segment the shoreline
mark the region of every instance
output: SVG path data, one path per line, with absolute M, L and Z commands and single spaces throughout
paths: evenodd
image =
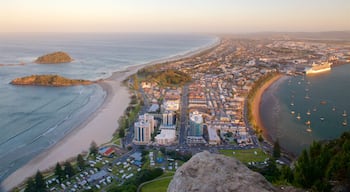
M 285 75 L 279 74 L 278 74 L 266 82 L 259 88 L 254 96 L 251 106 L 253 121 L 255 125 L 256 123 L 257 128 L 262 131 L 264 137 L 266 138 L 267 134 L 267 130 L 263 125 L 260 113 L 260 108 L 262 97 L 266 90 L 272 85 L 284 76 Z M 268 138 L 267 140 L 269 140 Z
M 43 171 L 52 168 L 58 162 L 62 162 L 75 157 L 79 154 L 88 150 L 91 143 L 93 141 L 99 145 L 109 141 L 113 138 L 113 135 L 117 130 L 119 126 L 118 123 L 119 118 L 123 115 L 130 102 L 130 98 L 129 89 L 122 84 L 123 81 L 144 67 L 168 62 L 172 62 L 183 59 L 193 57 L 214 48 L 220 44 L 222 38 L 218 37 L 213 43 L 199 47 L 195 50 L 189 50 L 188 52 L 149 62 L 142 64 L 129 66 L 122 70 L 113 72 L 111 76 L 97 83 L 107 93 L 101 106 L 94 112 L 80 125 L 74 128 L 65 136 L 51 147 L 45 150 L 12 173 L 0 183 L 0 191 L 4 190 L 8 191 L 26 181 L 27 178 L 33 176 L 37 170 Z

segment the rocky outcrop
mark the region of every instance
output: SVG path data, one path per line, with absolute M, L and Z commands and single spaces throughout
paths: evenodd
M 194 156 L 177 170 L 171 182 L 168 187 L 168 192 L 226 192 L 239 191 L 249 192 L 280 191 L 273 186 L 260 174 L 252 171 L 236 159 L 216 154 L 212 154 L 208 152 L 201 152 Z
M 94 82 L 86 80 L 81 80 L 69 79 L 56 75 L 33 75 L 31 76 L 24 77 L 20 78 L 17 78 L 11 81 L 11 84 L 18 85 L 25 85 L 44 86 L 58 86 L 56 87 L 63 86 L 67 86 L 84 85 L 88 85 L 94 83 Z
M 73 61 L 73 60 L 67 53 L 63 52 L 56 52 L 52 53 L 38 57 L 35 61 L 35 63 L 42 64 L 50 64 L 67 63 Z

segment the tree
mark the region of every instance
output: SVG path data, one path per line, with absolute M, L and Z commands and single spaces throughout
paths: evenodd
M 273 151 L 273 157 L 277 159 L 281 156 L 281 151 L 278 139 L 277 139 L 274 144 Z
M 64 179 L 64 171 L 62 169 L 61 165 L 57 162 L 55 169 L 55 174 L 60 182 Z
M 125 129 L 122 127 L 120 127 L 118 132 L 118 136 L 121 138 L 124 138 L 125 136 Z
M 80 153 L 77 157 L 77 164 L 81 171 L 82 170 L 85 168 L 85 161 Z
M 37 192 L 43 192 L 47 191 L 46 188 L 45 180 L 44 180 L 43 176 L 40 171 L 37 171 L 36 175 L 35 176 L 35 187 Z
M 29 178 L 26 183 L 26 187 L 24 192 L 36 192 L 36 188 L 35 183 L 33 179 L 34 178 Z
M 90 145 L 90 154 L 92 154 L 96 155 L 98 152 L 98 147 L 95 141 L 92 141 Z
M 75 170 L 74 169 L 70 163 L 70 162 L 67 161 L 66 163 L 65 161 L 64 168 L 65 166 L 64 170 L 64 174 L 70 178 L 71 177 L 75 174 Z

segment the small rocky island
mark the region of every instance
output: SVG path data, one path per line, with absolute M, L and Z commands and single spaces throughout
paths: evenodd
M 14 85 L 24 85 L 43 86 L 52 86 L 56 87 L 67 86 L 86 85 L 89 85 L 95 82 L 91 81 L 85 80 L 82 80 L 70 79 L 56 75 L 32 75 L 30 76 L 13 79 L 10 83 Z
M 56 52 L 48 54 L 38 57 L 35 61 L 35 63 L 42 64 L 53 64 L 64 63 L 68 63 L 74 60 L 67 54 L 67 53 L 59 51 L 60 52 Z

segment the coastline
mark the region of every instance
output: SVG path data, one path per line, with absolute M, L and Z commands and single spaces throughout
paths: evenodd
M 262 130 L 264 136 L 266 139 L 267 134 L 267 130 L 263 125 L 260 113 L 260 106 L 262 98 L 263 95 L 266 90 L 273 84 L 283 77 L 285 76 L 281 74 L 278 74 L 263 84 L 257 91 L 253 99 L 251 107 L 252 107 L 252 115 L 254 124 L 258 127 L 259 130 Z
M 37 156 L 11 174 L 5 179 L 2 181 L 0 191 L 4 190 L 8 191 L 22 183 L 29 177 L 35 174 L 35 172 L 39 170 L 44 171 L 54 166 L 58 162 L 62 162 L 75 157 L 80 153 L 87 151 L 92 141 L 96 142 L 99 145 L 109 141 L 113 138 L 113 134 L 118 128 L 118 120 L 123 115 L 125 110 L 128 106 L 130 101 L 130 96 L 128 88 L 122 85 L 122 81 L 129 77 L 131 75 L 137 73 L 138 70 L 151 65 L 174 61 L 195 56 L 214 48 L 221 43 L 221 39 L 218 36 L 215 42 L 198 48 L 185 53 L 149 62 L 144 64 L 129 66 L 124 70 L 113 72 L 112 76 L 99 82 L 98 85 L 102 87 L 106 94 L 103 104 L 90 116 L 82 124 L 75 128 L 62 139 L 48 149 L 42 152 Z

